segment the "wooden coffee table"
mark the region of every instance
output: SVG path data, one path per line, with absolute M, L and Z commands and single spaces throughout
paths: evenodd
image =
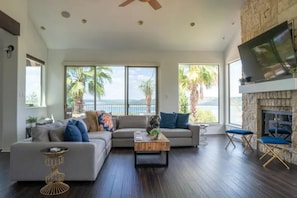
M 168 165 L 168 153 L 170 150 L 170 141 L 161 133 L 158 140 L 153 140 L 148 136 L 147 132 L 143 132 L 137 131 L 138 132 L 134 132 L 134 155 L 135 167 L 167 167 Z M 162 154 L 162 152 L 166 152 L 166 159 L 165 163 L 159 163 L 141 164 L 137 163 L 137 157 L 138 155 L 149 154 Z

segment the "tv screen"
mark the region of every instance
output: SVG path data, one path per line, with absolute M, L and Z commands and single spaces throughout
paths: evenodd
M 289 26 L 287 22 L 283 23 L 240 45 L 238 47 L 242 63 L 243 77 L 251 77 L 251 81 L 255 82 L 259 82 L 269 80 L 273 80 L 287 78 L 291 77 L 289 70 L 293 67 L 297 67 L 295 51 L 293 46 L 292 31 Z

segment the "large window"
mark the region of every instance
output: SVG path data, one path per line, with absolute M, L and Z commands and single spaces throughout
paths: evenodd
M 229 64 L 229 123 L 232 124 L 238 125 L 242 125 L 242 95 L 243 94 L 239 93 L 239 88 L 240 84 L 239 79 L 242 78 L 242 68 L 241 61 L 239 60 Z
M 157 90 L 157 67 L 107 66 L 65 66 L 65 99 L 66 115 L 70 110 L 73 117 L 78 117 L 84 114 L 85 111 L 92 110 L 103 110 L 107 112 L 110 112 L 114 115 L 133 115 L 156 114 L 157 112 L 156 96 Z
M 40 60 L 29 55 L 27 55 L 26 62 L 26 106 L 29 107 L 37 107 L 42 106 L 42 71 L 44 64 L 44 62 Z
M 192 64 L 179 64 L 179 112 L 184 113 L 191 113 L 190 118 L 191 122 L 207 123 L 218 122 L 219 120 L 219 100 L 218 93 L 219 95 L 218 86 L 218 65 Z

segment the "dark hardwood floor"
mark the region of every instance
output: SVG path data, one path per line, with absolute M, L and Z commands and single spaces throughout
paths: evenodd
M 290 170 L 288 170 L 279 162 L 276 159 L 265 168 L 262 167 L 263 161 L 258 160 L 260 153 L 248 151 L 244 154 L 242 152 L 242 146 L 240 142 L 236 143 L 237 147 L 235 150 L 230 145 L 227 151 L 224 148 L 227 141 L 225 135 L 210 135 L 208 138 L 208 145 L 197 148 L 172 148 L 169 154 L 169 164 L 168 168 L 134 168 L 134 162 L 133 149 L 125 149 L 121 148 L 113 149 L 100 172 L 95 182 L 65 182 L 71 186 L 69 191 L 61 197 L 81 198 L 96 197 L 100 198 L 119 197 L 133 197 L 137 198 L 148 197 L 188 198 L 201 197 L 219 198 L 223 197 L 270 198 L 297 197 L 297 166 L 290 164 Z M 9 153 L 0 153 L 0 197 L 4 197 L 15 198 L 15 197 L 26 198 L 42 197 L 39 193 L 40 188 L 44 185 L 44 182 L 18 182 L 10 181 L 9 176 Z

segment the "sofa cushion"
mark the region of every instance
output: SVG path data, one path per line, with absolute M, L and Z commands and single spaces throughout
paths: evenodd
M 112 132 L 114 128 L 113 127 L 112 115 L 107 113 L 102 113 L 98 115 L 98 123 L 101 129 L 102 127 L 104 131 L 108 131 Z
M 103 129 L 99 127 L 97 117 L 97 113 L 98 113 L 100 112 L 92 111 L 87 111 L 85 112 L 86 116 L 86 119 L 85 119 L 88 130 L 90 132 L 102 131 Z
M 32 135 L 32 141 L 35 142 L 49 142 L 50 140 L 49 136 L 49 132 L 51 129 L 58 128 L 63 126 L 63 124 L 58 122 L 56 124 L 56 122 L 52 124 L 41 125 L 37 125 L 37 126 L 32 128 L 31 137 Z
M 188 129 L 183 129 L 179 128 L 173 129 L 164 128 L 160 128 L 161 132 L 168 138 L 191 138 L 192 136 L 192 132 Z
M 50 141 L 49 136 L 49 132 L 48 134 L 49 128 L 47 127 L 41 126 L 37 126 L 31 129 L 33 130 L 31 132 L 32 140 L 34 142 L 48 142 Z
M 89 137 L 90 141 L 93 141 L 95 139 L 99 139 L 104 140 L 106 146 L 110 145 L 109 144 L 110 141 L 111 143 L 111 139 L 112 133 L 105 131 L 101 132 L 95 132 L 89 133 Z
M 118 129 L 113 132 L 112 135 L 113 138 L 133 138 L 134 136 L 134 132 L 137 131 L 146 131 L 146 129 L 144 128 L 125 128 L 121 129 Z
M 144 130 L 147 126 L 147 116 L 139 116 L 128 115 L 124 116 L 119 116 L 118 120 L 119 124 L 118 128 L 120 129 L 125 128 L 144 128 Z
M 167 128 L 171 129 L 175 128 L 176 123 L 177 115 L 176 113 L 168 113 L 160 112 L 160 128 Z
M 65 128 L 64 126 L 62 127 L 51 129 L 49 131 L 49 137 L 50 141 L 55 142 L 60 142 L 64 141 L 64 134 Z
M 68 124 L 66 127 L 64 134 L 64 141 L 78 142 L 82 142 L 82 136 L 80 131 L 78 127 L 72 124 Z
M 191 114 L 187 113 L 185 114 L 179 113 L 177 113 L 176 128 L 178 128 L 187 129 L 188 127 L 189 119 L 189 115 Z

